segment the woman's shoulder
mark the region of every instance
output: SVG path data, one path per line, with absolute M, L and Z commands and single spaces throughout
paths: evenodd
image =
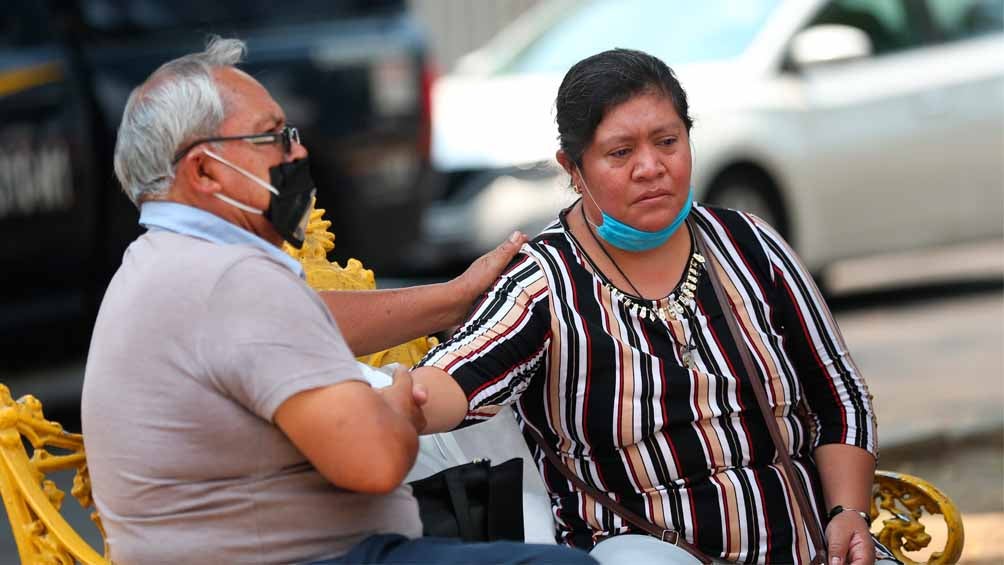
M 756 265 L 767 272 L 770 272 L 768 251 L 765 245 L 765 230 L 774 231 L 766 222 L 752 214 L 742 211 L 710 205 L 695 203 L 693 209 L 695 222 L 700 230 L 704 234 L 709 245 L 729 255 L 742 255 L 747 263 Z
M 574 257 L 575 249 L 565 226 L 560 219 L 556 219 L 525 243 L 519 252 L 507 268 L 503 271 L 503 275 L 510 274 L 516 274 L 522 278 L 531 278 L 537 276 L 548 278 L 569 276 L 568 270 L 573 268 L 577 261 Z
M 706 203 L 694 202 L 692 210 L 703 219 L 732 228 L 744 224 L 748 224 L 752 215 L 747 212 Z
M 693 212 L 702 231 L 706 232 L 710 231 L 719 233 L 721 235 L 727 235 L 738 244 L 750 242 L 760 246 L 760 240 L 764 231 L 776 231 L 766 221 L 749 212 L 694 202 Z
M 535 252 L 562 251 L 570 250 L 571 246 L 567 229 L 559 217 L 557 218 L 531 238 L 524 249 L 528 249 Z

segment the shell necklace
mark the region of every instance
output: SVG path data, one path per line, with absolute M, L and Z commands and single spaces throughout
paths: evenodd
M 694 311 L 695 300 L 698 278 L 706 260 L 696 249 L 692 239 L 691 254 L 683 281 L 679 288 L 680 292 L 676 295 L 672 292 L 666 297 L 666 305 L 652 307 L 638 303 L 634 297 L 626 295 L 604 279 L 602 283 L 614 297 L 623 297 L 631 312 L 655 322 L 657 318 L 668 324 L 670 319 L 683 323 L 688 322 L 685 318 Z M 585 215 L 584 208 L 580 206 L 586 228 L 599 248 L 639 298 L 647 301 L 599 240 Z M 687 369 L 693 369 L 697 366 L 693 358 L 697 348 L 692 332 L 688 343 L 680 343 L 671 329 L 670 334 L 682 349 L 682 360 Z M 658 304 L 658 300 L 650 302 Z M 693 239 L 698 234 L 692 234 Z
M 693 309 L 695 301 L 695 293 L 700 272 L 706 260 L 700 253 L 696 252 L 692 243 L 690 257 L 683 282 L 679 288 L 680 292 L 674 296 L 672 292 L 666 297 L 666 305 L 651 307 L 629 299 L 629 309 L 633 312 L 638 312 L 641 317 L 654 321 L 657 317 L 665 322 L 669 319 L 680 320 Z M 606 249 L 592 230 L 584 211 L 584 207 L 580 206 L 580 210 L 585 221 L 587 230 L 597 245 L 622 277 L 626 281 L 637 297 L 646 300 L 642 294 Z M 627 296 L 607 281 L 603 281 L 604 286 L 610 291 L 613 296 Z

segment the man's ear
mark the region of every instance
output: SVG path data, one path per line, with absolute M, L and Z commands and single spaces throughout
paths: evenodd
M 189 151 L 176 166 L 176 174 L 183 180 L 185 185 L 189 187 L 194 191 L 204 196 L 209 196 L 222 190 L 222 186 L 217 177 L 220 170 L 216 162 L 201 151 Z

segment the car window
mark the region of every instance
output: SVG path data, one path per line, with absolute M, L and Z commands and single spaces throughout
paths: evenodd
M 699 2 L 658 0 L 593 0 L 578 4 L 526 48 L 501 68 L 501 73 L 564 72 L 576 62 L 590 55 L 615 47 L 638 49 L 659 57 L 670 65 L 736 57 L 747 48 L 779 0 L 703 0 Z
M 922 21 L 922 15 L 913 4 L 914 0 L 836 0 L 826 5 L 813 20 L 812 25 L 829 24 L 836 24 L 854 27 L 864 32 L 871 41 L 873 53 L 877 55 L 904 50 L 922 45 L 925 40 L 926 21 Z
M 216 0 L 209 2 L 202 0 L 83 0 L 81 4 L 84 21 L 88 28 L 104 32 L 128 32 L 138 30 L 154 30 L 200 26 L 255 24 L 274 24 L 293 23 L 399 12 L 405 9 L 404 0 L 299 0 L 295 2 L 276 2 L 269 0 Z
M 942 39 L 950 41 L 968 38 L 987 34 L 1004 32 L 1004 0 L 928 0 L 929 10 L 938 34 Z

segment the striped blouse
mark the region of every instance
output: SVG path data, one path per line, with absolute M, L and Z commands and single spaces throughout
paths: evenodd
M 521 425 L 536 428 L 578 477 L 662 527 L 676 530 L 705 553 L 725 560 L 752 563 L 808 563 L 812 550 L 801 512 L 775 459 L 775 449 L 705 269 L 715 268 L 740 313 L 739 322 L 764 384 L 777 422 L 803 484 L 809 485 L 817 519 L 824 512 L 821 485 L 810 453 L 821 444 L 850 444 L 876 453 L 876 428 L 870 395 L 817 288 L 786 242 L 759 218 L 735 211 L 696 205 L 690 217 L 711 254 L 699 272 L 694 306 L 678 319 L 642 315 L 640 307 L 668 307 L 681 289 L 658 301 L 644 300 L 614 288 L 567 229 L 566 213 L 526 246 L 477 306 L 464 326 L 450 339 L 431 351 L 420 364 L 438 367 L 453 376 L 467 394 L 470 408 L 463 426 L 489 418 L 512 403 Z M 553 468 L 527 434 L 527 440 L 551 496 L 558 541 L 587 549 L 605 537 L 633 530 L 622 520 L 579 492 Z

